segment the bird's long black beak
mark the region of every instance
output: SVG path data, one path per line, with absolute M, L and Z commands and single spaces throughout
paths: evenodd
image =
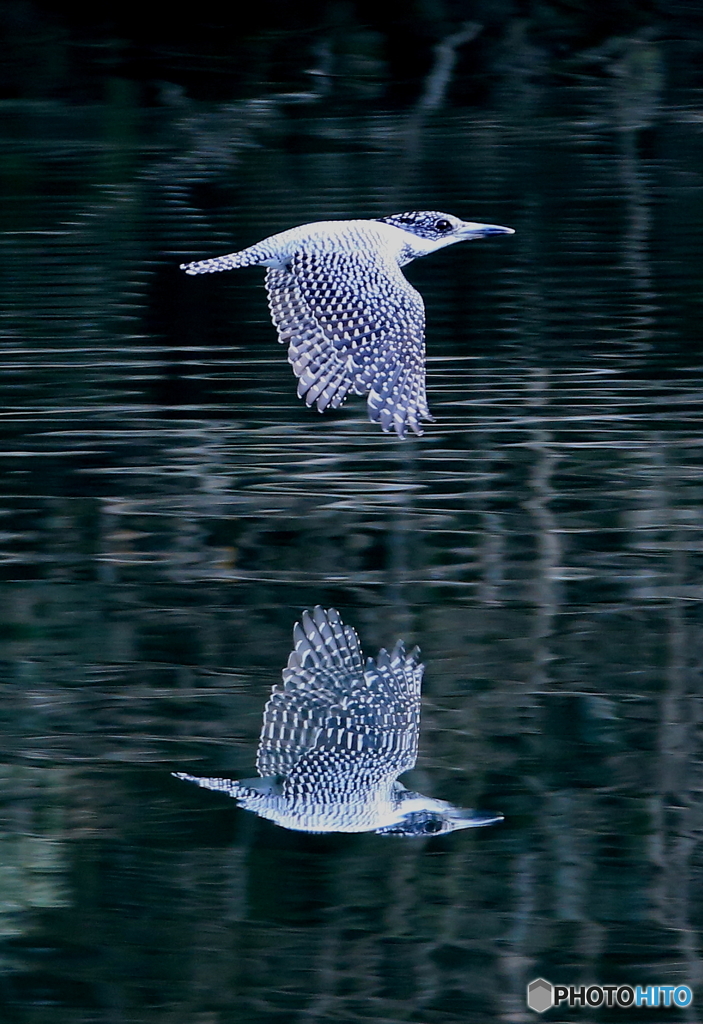
M 458 233 L 464 239 L 470 239 L 483 237 L 491 235 L 506 234 L 515 234 L 514 229 L 498 225 L 464 222 Z

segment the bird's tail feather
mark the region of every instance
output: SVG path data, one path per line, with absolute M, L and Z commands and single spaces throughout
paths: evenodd
M 270 261 L 276 257 L 276 253 L 269 244 L 265 241 L 256 244 L 243 250 L 204 260 L 181 264 L 180 269 L 184 270 L 187 275 L 194 275 L 212 273 L 256 265 L 271 265 Z

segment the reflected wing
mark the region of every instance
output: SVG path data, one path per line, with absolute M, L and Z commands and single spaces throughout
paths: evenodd
M 282 343 L 287 343 L 290 364 L 299 380 L 298 395 L 320 410 L 339 407 L 349 392 L 368 395 L 369 416 L 386 431 L 395 430 L 402 438 L 408 429 L 422 435 L 419 419 L 430 419 L 425 392 L 424 304 L 418 292 L 409 284 L 394 261 L 385 261 L 379 253 L 320 251 L 298 252 L 286 269 L 268 269 L 266 280 L 271 315 Z
M 417 649 L 407 655 L 400 641 L 390 654 L 384 650 L 364 665 L 356 632 L 343 624 L 337 612 L 316 607 L 311 615 L 306 612 L 294 631 L 295 648 L 284 671 L 282 685 L 275 687 L 265 709 L 256 766 L 261 776 L 284 775 L 292 788 L 320 782 L 320 771 L 344 769 L 356 771 L 367 762 L 384 775 L 395 777 L 415 764 L 420 720 L 420 688 L 423 669 Z
M 287 775 L 303 753 L 317 745 L 320 735 L 339 700 L 358 686 L 363 679 L 363 663 L 358 638 L 354 630 L 344 626 L 334 608 L 327 611 L 317 606 L 312 613 L 303 612 L 302 621 L 294 626 L 294 649 L 283 672 L 283 685 L 275 686 L 265 708 L 257 758 L 257 770 L 262 776 Z

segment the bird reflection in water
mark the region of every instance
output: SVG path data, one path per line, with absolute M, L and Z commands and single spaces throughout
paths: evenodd
M 317 607 L 310 613 L 305 611 L 294 629 L 294 648 L 283 671 L 283 684 L 275 686 L 265 707 L 256 765 L 259 777 L 237 781 L 175 773 L 176 777 L 231 796 L 242 807 L 291 830 L 318 833 L 345 832 L 373 832 L 386 835 L 421 836 L 493 824 L 502 820 L 503 814 L 465 810 L 410 790 L 396 780 L 415 765 L 418 751 L 421 682 L 424 669 L 418 647 L 407 653 L 402 642 L 364 661 L 356 631 L 344 624 L 336 610 Z

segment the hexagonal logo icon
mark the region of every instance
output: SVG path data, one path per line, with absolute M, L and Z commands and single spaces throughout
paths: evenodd
M 532 1010 L 541 1014 L 553 1006 L 553 987 L 551 983 L 542 978 L 537 978 L 528 984 L 527 989 L 527 1006 Z

